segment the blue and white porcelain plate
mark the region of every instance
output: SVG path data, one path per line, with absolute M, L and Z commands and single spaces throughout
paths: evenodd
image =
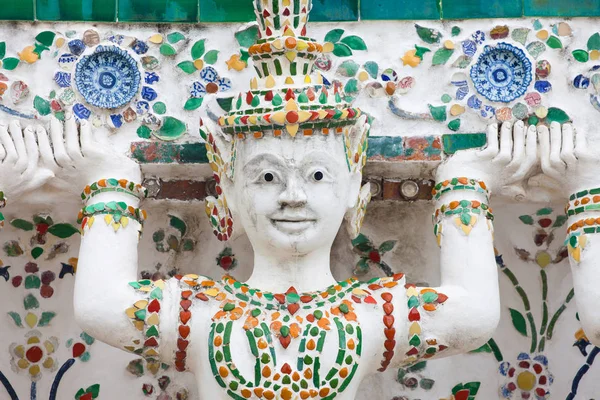
M 116 46 L 98 46 L 92 54 L 81 58 L 76 67 L 75 76 L 75 84 L 78 90 L 88 103 L 97 107 L 107 109 L 118 108 L 130 102 L 137 93 L 140 85 L 141 77 L 137 62 L 124 50 Z
M 477 92 L 489 100 L 494 101 L 507 103 L 525 94 L 532 80 L 532 65 L 523 50 L 506 43 L 500 43 L 495 46 L 485 46 L 483 53 L 479 57 L 476 64 L 471 68 L 470 75 Z

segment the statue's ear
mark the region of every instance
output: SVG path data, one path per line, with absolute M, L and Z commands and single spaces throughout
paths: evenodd
M 344 142 L 347 161 L 350 172 L 361 173 L 363 167 L 366 163 L 368 140 L 367 140 L 370 128 L 369 117 L 364 113 L 351 128 L 344 131 Z
M 217 193 L 217 198 L 210 196 L 206 197 L 206 212 L 213 227 L 213 231 L 219 240 L 226 241 L 232 238 L 233 232 L 233 221 L 235 218 L 236 206 L 235 192 L 233 189 L 233 162 L 235 141 L 227 137 L 209 120 L 201 120 L 200 133 L 201 137 L 205 140 L 208 160 L 217 184 L 215 188 Z M 237 225 L 236 230 L 237 235 L 242 232 Z

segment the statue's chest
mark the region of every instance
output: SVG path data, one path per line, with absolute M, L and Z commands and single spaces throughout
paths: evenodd
M 345 286 L 316 296 L 299 295 L 292 291 L 279 295 L 264 294 L 260 296 L 244 291 L 229 290 L 225 287 L 217 295 L 215 290 L 209 292 L 219 304 L 219 310 L 213 315 L 208 338 L 208 357 L 212 374 L 219 385 L 232 399 L 247 399 L 251 398 L 280 399 L 334 398 L 345 390 L 352 381 L 359 367 L 363 342 L 362 330 L 356 315 L 353 302 L 347 298 Z M 348 293 L 354 289 L 348 284 Z

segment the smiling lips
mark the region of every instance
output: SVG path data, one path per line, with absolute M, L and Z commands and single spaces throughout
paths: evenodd
M 298 217 L 285 216 L 276 218 L 272 218 L 271 221 L 274 226 L 280 230 L 290 233 L 297 233 L 303 231 L 307 229 L 317 221 L 317 220 L 309 218 L 297 216 Z

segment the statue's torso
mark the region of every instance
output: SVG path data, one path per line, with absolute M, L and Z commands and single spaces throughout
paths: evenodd
M 397 304 L 405 304 L 404 280 L 399 276 L 366 283 L 351 280 L 342 282 L 321 292 L 298 294 L 293 289 L 283 294 L 261 293 L 229 278 L 219 282 L 188 274 L 180 280 L 182 301 L 190 300 L 192 305 L 179 312 L 191 312 L 191 317 L 186 326 L 190 327 L 188 337 L 182 338 L 189 330 L 178 331 L 179 341 L 187 341 L 185 364 L 196 374 L 201 399 L 297 399 L 320 398 L 353 399 L 360 383 L 364 377 L 381 369 L 381 363 L 387 356 L 390 360 L 398 349 L 395 341 L 406 342 L 406 332 L 396 332 L 406 319 L 407 309 L 394 304 L 397 310 L 390 310 L 392 296 L 402 300 Z M 384 309 L 384 293 L 390 304 Z M 393 319 L 386 318 L 386 310 Z

